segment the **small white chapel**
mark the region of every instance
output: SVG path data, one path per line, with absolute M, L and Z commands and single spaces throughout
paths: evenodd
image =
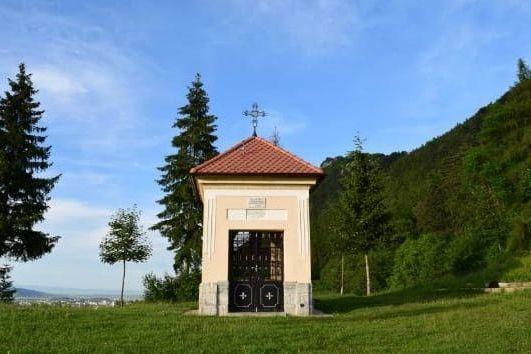
M 323 171 L 289 152 L 254 134 L 249 138 L 245 139 L 226 151 L 190 170 L 197 194 L 203 205 L 202 279 L 199 291 L 199 313 L 206 315 L 226 315 L 237 312 L 281 312 L 291 315 L 305 316 L 312 313 L 312 299 L 309 200 L 310 191 L 324 176 Z

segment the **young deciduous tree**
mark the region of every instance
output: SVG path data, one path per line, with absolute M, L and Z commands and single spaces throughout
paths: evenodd
M 165 158 L 166 165 L 158 169 L 162 172 L 162 177 L 157 181 L 166 195 L 157 202 L 165 208 L 162 212 L 158 214 L 159 222 L 150 229 L 158 231 L 170 241 L 169 249 L 175 251 L 174 268 L 177 274 L 195 272 L 199 271 L 201 260 L 202 210 L 195 197 L 189 173 L 191 168 L 215 156 L 217 151 L 213 144 L 218 138 L 214 135 L 216 127 L 215 123 L 216 117 L 210 114 L 208 105 L 209 99 L 201 81 L 201 77 L 198 73 L 187 94 L 188 104 L 179 109 L 179 116 L 173 125 L 180 133 L 172 139 L 172 146 L 176 149 L 175 153 Z
M 140 213 L 135 207 L 131 209 L 120 209 L 116 214 L 112 216 L 109 223 L 110 231 L 104 238 L 100 244 L 100 257 L 101 261 L 110 265 L 120 262 L 123 264 L 123 271 L 121 289 L 121 307 L 124 303 L 124 288 L 126 268 L 126 262 L 141 262 L 145 261 L 150 257 L 152 249 L 150 244 L 145 237 L 145 233 L 139 223 Z
M 389 221 L 390 217 L 385 203 L 382 176 L 377 160 L 363 152 L 362 139 L 358 135 L 355 139 L 355 150 L 350 153 L 350 160 L 343 172 L 340 180 L 342 191 L 335 208 L 332 227 L 336 234 L 335 236 L 336 248 L 351 254 L 363 254 L 365 259 L 366 273 L 366 291 L 369 296 L 371 292 L 369 258 L 369 252 L 375 249 L 389 234 Z
M 327 247 L 331 252 L 334 255 L 340 258 L 341 267 L 340 270 L 340 294 L 344 295 L 344 275 L 345 271 L 344 267 L 345 255 L 350 253 L 351 249 L 345 246 L 349 243 L 349 237 L 343 237 L 342 221 L 343 222 L 342 216 L 340 216 L 341 210 L 338 202 L 334 201 L 324 207 L 324 210 L 321 218 L 325 220 L 327 227 L 327 231 L 331 236 L 327 238 L 328 243 Z
M 518 59 L 517 66 L 518 70 L 517 75 L 519 82 L 522 82 L 531 79 L 531 71 L 524 60 L 522 58 Z
M 34 260 L 51 251 L 60 238 L 34 229 L 36 223 L 43 221 L 45 212 L 49 207 L 49 194 L 58 180 L 59 176 L 47 178 L 41 174 L 51 166 L 49 160 L 51 146 L 44 146 L 46 138 L 45 133 L 46 129 L 39 124 L 44 112 L 39 109 L 40 103 L 33 99 L 37 91 L 33 86 L 30 74 L 26 73 L 25 64 L 20 64 L 18 73 L 15 80 L 9 80 L 10 89 L 0 101 L 0 257 L 5 256 L 17 260 L 23 261 Z
M 0 303 L 9 303 L 13 302 L 14 298 L 14 294 L 16 291 L 12 286 L 11 278 L 9 274 L 12 268 L 12 267 L 5 265 L 0 267 Z

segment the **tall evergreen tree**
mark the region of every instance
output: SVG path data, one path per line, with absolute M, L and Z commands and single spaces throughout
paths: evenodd
M 363 254 L 365 259 L 366 273 L 366 290 L 368 296 L 371 292 L 369 258 L 369 253 L 375 249 L 389 234 L 389 223 L 390 217 L 385 203 L 382 176 L 378 162 L 374 157 L 363 152 L 362 139 L 358 135 L 355 139 L 355 150 L 351 154 L 350 162 L 346 166 L 341 177 L 342 193 L 337 202 L 333 220 L 337 246 L 352 255 Z
M 12 287 L 12 283 L 11 278 L 9 274 L 12 268 L 12 267 L 5 265 L 0 267 L 0 303 L 9 303 L 13 302 L 16 290 Z
M 191 168 L 215 156 L 217 151 L 213 144 L 218 139 L 214 134 L 216 127 L 215 122 L 217 118 L 209 113 L 209 99 L 201 81 L 201 76 L 197 74 L 189 89 L 187 96 L 188 103 L 178 110 L 179 115 L 172 127 L 178 129 L 179 134 L 173 138 L 172 145 L 177 151 L 165 158 L 166 165 L 159 169 L 163 176 L 157 181 L 166 195 L 157 202 L 163 206 L 165 210 L 158 214 L 160 221 L 151 228 L 157 230 L 170 241 L 169 249 L 175 252 L 174 268 L 177 274 L 199 271 L 201 256 L 202 218 L 202 210 L 195 197 L 189 173 Z
M 35 224 L 44 220 L 43 215 L 48 208 L 49 194 L 58 180 L 59 176 L 48 178 L 41 175 L 52 165 L 49 161 L 51 146 L 44 146 L 46 138 L 44 134 L 46 129 L 39 124 L 44 112 L 39 109 L 40 103 L 33 98 L 37 92 L 31 80 L 31 74 L 26 73 L 25 64 L 20 64 L 18 73 L 15 80 L 9 80 L 10 89 L 0 101 L 0 255 L 23 261 L 36 259 L 51 251 L 59 238 L 34 229 Z
M 531 71 L 524 60 L 520 58 L 517 63 L 517 71 L 518 69 L 517 75 L 519 82 L 522 82 L 531 79 Z

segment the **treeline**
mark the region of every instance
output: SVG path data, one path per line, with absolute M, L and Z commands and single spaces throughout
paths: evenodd
M 445 134 L 409 153 L 403 152 L 386 155 L 370 155 L 381 167 L 387 209 L 390 214 L 388 235 L 370 251 L 372 287 L 378 290 L 429 283 L 435 280 L 464 275 L 480 270 L 492 277 L 514 257 L 529 250 L 531 244 L 531 73 L 524 61 L 518 60 L 518 81 L 497 101 L 482 108 L 472 117 Z M 328 177 L 312 194 L 312 270 L 318 286 L 333 290 L 340 290 L 343 276 L 345 291 L 363 293 L 366 289 L 366 276 L 362 252 L 351 252 L 342 255 L 334 251 L 338 235 L 333 229 L 336 205 L 345 193 L 344 173 L 355 156 L 351 152 L 345 156 L 325 160 L 322 165 Z
M 472 117 L 445 134 L 409 153 L 401 152 L 388 155 L 364 153 L 359 139 L 354 150 L 345 156 L 325 160 L 322 165 L 328 177 L 312 193 L 312 271 L 318 287 L 359 293 L 396 287 L 410 286 L 487 269 L 494 275 L 517 255 L 530 251 L 531 241 L 531 72 L 523 60 L 518 61 L 518 81 L 497 101 L 482 108 Z M 37 92 L 22 63 L 16 78 L 9 81 L 9 89 L 0 98 L 0 256 L 17 261 L 35 260 L 52 251 L 60 237 L 34 229 L 36 224 L 43 221 L 50 199 L 49 195 L 60 176 L 42 177 L 50 166 L 50 146 L 46 145 L 46 128 L 40 124 L 44 112 L 34 97 Z M 159 202 L 162 208 L 158 223 L 152 227 L 170 242 L 170 250 L 174 251 L 174 274 L 161 277 L 150 274 L 144 278 L 146 300 L 187 300 L 196 298 L 201 269 L 201 207 L 195 197 L 189 178 L 189 169 L 216 155 L 216 117 L 209 113 L 209 99 L 198 74 L 189 87 L 186 104 L 180 108 L 173 124 L 176 134 L 172 140 L 173 153 L 165 158 L 158 183 L 164 195 Z M 125 263 L 143 261 L 149 256 L 150 247 L 139 224 L 139 210 L 121 210 L 111 219 L 109 236 L 103 241 L 100 256 L 106 263 L 122 262 L 125 278 Z M 11 266 L 0 266 L 0 301 L 12 301 Z M 278 132 L 271 139 L 278 145 Z

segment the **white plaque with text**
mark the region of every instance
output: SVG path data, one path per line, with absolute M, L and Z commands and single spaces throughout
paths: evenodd
M 287 210 L 283 209 L 227 209 L 227 219 L 233 221 L 259 220 L 270 221 L 283 221 L 287 220 L 288 216 Z
M 267 214 L 266 211 L 267 210 L 259 209 L 250 209 L 246 211 L 246 214 L 247 220 L 261 220 L 265 219 Z
M 248 208 L 251 209 L 265 209 L 266 207 L 266 198 L 264 197 L 249 197 L 248 202 Z

